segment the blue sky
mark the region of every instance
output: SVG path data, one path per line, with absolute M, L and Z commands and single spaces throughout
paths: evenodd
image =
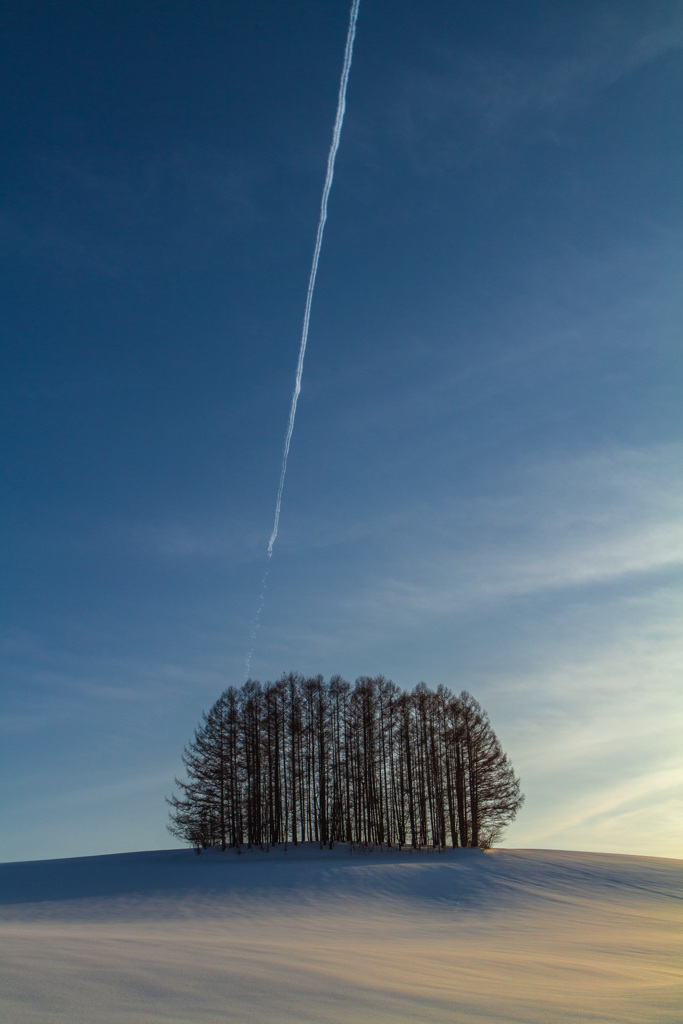
M 683 505 L 680 326 L 681 317 L 683 13 L 675 2 L 409 3 L 363 0 L 275 552 L 251 668 L 263 682 L 291 669 L 328 676 L 384 673 L 406 688 L 420 680 L 470 691 L 484 704 L 528 798 L 506 844 L 683 856 L 681 736 Z M 2 547 L 2 860 L 170 846 L 164 801 L 195 723 L 227 684 L 241 684 L 264 571 L 349 12 L 344 3 L 133 3 L 10 3 L 5 34 L 1 227 Z

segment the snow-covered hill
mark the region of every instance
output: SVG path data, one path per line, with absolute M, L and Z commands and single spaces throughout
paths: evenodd
M 551 851 L 352 852 L 342 844 L 331 851 L 301 844 L 298 848 L 203 854 L 170 851 L 0 865 L 0 1019 L 11 1024 L 157 1022 L 385 1022 L 545 1022 L 683 1022 L 683 861 Z

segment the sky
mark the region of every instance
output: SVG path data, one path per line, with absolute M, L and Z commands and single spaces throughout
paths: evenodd
M 471 692 L 483 705 L 520 778 L 527 799 L 504 845 L 683 857 L 683 643 L 683 446 L 681 320 L 683 10 L 671 0 L 556 0 L 552 3 L 362 0 L 279 526 L 250 674 L 264 682 L 292 669 L 306 674 L 385 675 L 407 689 L 419 681 Z M 2 613 L 0 629 L 0 860 L 19 860 L 170 847 L 165 803 L 198 720 L 227 685 L 242 685 L 266 562 L 349 15 L 347 4 L 247 2 L 10 2 L 4 12 L 0 226 Z

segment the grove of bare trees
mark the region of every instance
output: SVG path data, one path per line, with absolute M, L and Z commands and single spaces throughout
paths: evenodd
M 496 842 L 523 802 L 519 783 L 482 707 L 465 691 L 456 696 L 443 686 L 432 692 L 423 682 L 407 693 L 383 677 L 359 677 L 353 686 L 339 676 L 306 678 L 290 672 L 271 684 L 250 680 L 239 689 L 228 687 L 204 716 L 183 756 L 186 779 L 176 779 L 177 793 L 170 798 L 170 833 L 198 849 L 306 842 L 401 846 L 489 846 Z

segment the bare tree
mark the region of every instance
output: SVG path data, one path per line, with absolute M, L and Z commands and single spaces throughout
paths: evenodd
M 354 686 L 335 675 L 327 684 L 321 675 L 307 679 L 291 672 L 272 684 L 249 680 L 241 689 L 228 688 L 203 718 L 183 755 L 187 779 L 175 781 L 179 792 L 170 798 L 170 833 L 200 850 L 219 843 L 223 848 L 306 841 L 332 846 L 334 842 L 424 846 L 488 846 L 498 840 L 523 803 L 519 783 L 482 707 L 465 690 L 457 697 L 441 685 L 435 693 L 422 683 L 406 694 L 383 676 L 358 678 Z

